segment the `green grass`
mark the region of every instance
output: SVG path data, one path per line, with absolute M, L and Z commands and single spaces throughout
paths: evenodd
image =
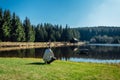
M 86 63 L 82 62 L 80 63 L 76 62 L 62 61 L 57 60 L 51 64 L 50 65 L 46 64 L 43 64 L 43 63 L 42 59 L 24 58 L 0 58 L 0 80 L 119 80 L 120 78 L 120 64 L 109 64 L 91 63 Z

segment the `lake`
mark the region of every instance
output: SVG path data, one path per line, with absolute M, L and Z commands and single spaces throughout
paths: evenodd
M 62 47 L 58 47 L 52 48 L 53 51 L 56 58 L 60 60 L 68 61 L 81 62 L 90 62 L 105 63 L 120 63 L 120 44 L 90 44 L 86 45 L 80 46 Z M 46 48 L 34 48 L 30 49 L 22 49 L 18 50 L 4 51 L 0 51 L 0 57 L 5 57 L 3 58 L 9 57 L 13 58 L 11 57 L 27 58 L 42 58 L 43 55 Z M 86 49 L 87 51 L 87 52 L 85 51 Z

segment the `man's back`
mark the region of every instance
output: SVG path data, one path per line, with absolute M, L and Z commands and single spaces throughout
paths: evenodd
M 53 59 L 55 59 L 53 51 L 49 48 L 47 50 L 46 48 L 44 55 L 43 54 L 43 59 L 45 62 L 45 63 L 49 62 Z

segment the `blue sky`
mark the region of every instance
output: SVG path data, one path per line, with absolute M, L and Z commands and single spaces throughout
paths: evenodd
M 22 21 L 24 20 L 26 16 L 30 19 L 32 24 L 35 24 L 42 23 L 46 22 L 54 24 L 61 24 L 64 26 L 67 24 L 72 27 L 78 27 L 95 26 L 120 26 L 120 4 L 120 0 L 0 0 L 0 7 L 3 9 L 8 9 L 12 12 L 14 12 L 20 17 Z

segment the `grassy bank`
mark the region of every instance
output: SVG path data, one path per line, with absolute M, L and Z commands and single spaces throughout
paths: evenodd
M 85 63 L 69 62 L 61 61 L 57 60 L 51 64 L 50 65 L 46 64 L 43 64 L 43 61 L 41 59 L 23 58 L 0 58 L 0 80 L 119 80 L 120 78 L 120 64 L 107 64 L 89 63 Z

